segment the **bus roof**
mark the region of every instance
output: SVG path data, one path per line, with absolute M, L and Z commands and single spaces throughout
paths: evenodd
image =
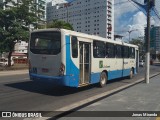
M 126 46 L 134 47 L 138 49 L 138 46 L 136 45 L 131 44 L 123 42 L 124 41 L 117 41 L 111 40 L 107 38 L 104 38 L 99 36 L 93 35 L 91 35 L 84 33 L 74 31 L 65 29 L 53 28 L 50 28 L 46 29 L 40 29 L 32 31 L 31 33 L 37 32 L 48 31 L 60 31 L 66 34 L 75 36 L 79 37 L 86 38 L 93 40 L 94 38 L 94 40 L 98 40 L 106 42 L 118 44 Z

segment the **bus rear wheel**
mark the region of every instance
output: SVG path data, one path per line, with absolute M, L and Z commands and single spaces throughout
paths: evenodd
M 133 77 L 133 69 L 130 70 L 129 79 L 132 79 Z
M 102 87 L 106 86 L 107 80 L 107 76 L 105 72 L 102 72 L 100 78 L 99 86 Z

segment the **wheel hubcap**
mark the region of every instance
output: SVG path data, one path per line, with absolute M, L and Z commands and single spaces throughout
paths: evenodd
M 104 76 L 102 76 L 101 79 L 101 83 L 104 84 L 105 84 L 105 80 L 106 81 Z

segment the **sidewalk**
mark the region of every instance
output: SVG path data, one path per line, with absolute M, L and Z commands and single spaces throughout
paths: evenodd
M 14 66 L 9 67 L 5 66 L 5 67 L 0 66 L 0 72 L 3 71 L 8 71 L 13 70 L 11 71 L 16 70 L 27 70 L 28 68 L 28 64 L 14 64 Z
M 95 111 L 94 114 L 96 114 L 96 111 L 130 111 L 136 112 L 143 111 L 141 112 L 149 111 L 153 112 L 155 111 L 159 111 L 160 114 L 160 75 L 157 76 L 152 78 L 151 78 L 149 84 L 144 83 L 140 83 L 115 94 L 87 106 L 77 111 Z M 156 117 L 116 117 L 116 112 L 115 112 L 115 117 L 65 117 L 58 119 L 61 120 L 103 120 L 160 120 L 160 118 Z M 101 114 L 104 115 L 105 112 Z M 113 113 L 114 115 L 114 112 L 112 112 Z

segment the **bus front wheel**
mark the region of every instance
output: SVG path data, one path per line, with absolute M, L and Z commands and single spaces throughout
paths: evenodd
M 105 72 L 102 72 L 100 78 L 99 86 L 102 87 L 104 87 L 106 85 L 107 81 L 107 76 Z

